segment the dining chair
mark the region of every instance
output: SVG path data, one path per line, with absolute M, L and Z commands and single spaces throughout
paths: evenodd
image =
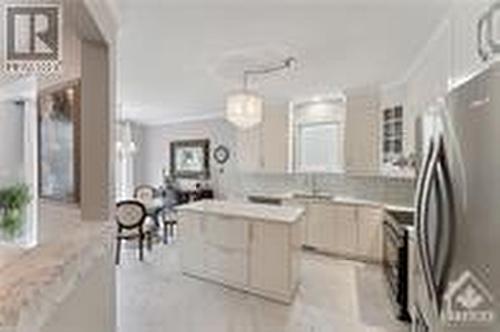
M 171 187 L 164 189 L 164 195 L 165 207 L 163 211 L 163 232 L 164 230 L 163 239 L 165 244 L 168 244 L 168 240 L 169 234 L 172 239 L 174 235 L 174 229 L 177 224 L 177 214 L 175 208 L 179 203 L 180 199 L 179 198 L 180 192 L 176 189 Z
M 146 205 L 152 204 L 155 198 L 156 194 L 156 189 L 152 186 L 143 184 L 136 187 L 134 191 L 134 198 Z
M 143 254 L 144 240 L 148 241 L 147 242 L 148 249 L 151 250 L 152 242 L 152 232 L 145 223 L 147 214 L 144 204 L 135 200 L 125 200 L 117 203 L 116 206 L 115 217 L 117 225 L 115 262 L 118 266 L 120 262 L 121 244 L 122 240 L 138 240 L 139 260 L 143 261 Z

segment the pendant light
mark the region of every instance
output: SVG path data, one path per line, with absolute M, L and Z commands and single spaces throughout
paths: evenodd
M 263 115 L 263 98 L 248 89 L 248 83 L 250 75 L 264 75 L 273 73 L 279 71 L 292 68 L 296 61 L 292 56 L 284 60 L 278 65 L 271 67 L 258 69 L 246 70 L 243 73 L 243 89 L 240 91 L 229 95 L 226 102 L 226 119 L 237 127 L 244 130 L 251 128 L 257 125 L 262 121 Z

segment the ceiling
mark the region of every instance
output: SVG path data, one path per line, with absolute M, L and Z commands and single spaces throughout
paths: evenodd
M 291 100 L 308 98 L 320 94 L 337 93 L 345 88 L 391 82 L 400 78 L 428 39 L 446 10 L 448 0 L 226 0 L 205 1 L 200 0 L 120 0 L 122 26 L 118 47 L 118 92 L 121 116 L 147 124 L 157 124 L 223 115 L 226 94 L 242 87 L 241 76 L 243 69 L 276 63 L 288 56 L 296 57 L 298 62 L 294 70 L 252 80 L 250 86 L 271 103 L 283 103 Z

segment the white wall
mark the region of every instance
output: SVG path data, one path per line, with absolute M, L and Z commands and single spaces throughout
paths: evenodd
M 36 161 L 38 157 L 36 127 L 37 122 L 36 99 L 36 81 L 30 77 L 0 86 L 0 188 L 18 183 L 25 183 L 29 188 L 32 199 L 26 210 L 26 222 L 23 234 L 13 241 L 23 246 L 31 246 L 36 244 L 37 238 L 37 226 L 38 182 Z M 22 99 L 23 104 L 15 104 Z
M 0 131 L 1 135 L 0 140 L 0 188 L 6 185 L 10 185 L 16 182 L 24 180 L 24 142 L 23 138 L 24 116 L 24 107 L 21 105 L 16 105 L 12 99 L 5 101 L 0 101 Z
M 237 164 L 235 160 L 236 142 L 236 136 L 235 129 L 225 120 L 221 118 L 179 123 L 159 126 L 150 126 L 146 127 L 142 134 L 143 138 L 141 142 L 138 142 L 139 152 L 136 156 L 137 173 L 136 185 L 142 183 L 149 184 L 157 186 L 163 184 L 162 169 L 169 169 L 170 156 L 169 152 L 170 142 L 178 140 L 201 139 L 209 139 L 211 151 L 220 144 L 222 144 L 229 148 L 231 155 L 229 160 L 224 166 L 224 172 L 220 173 L 220 168 L 215 162 L 211 153 L 210 158 L 211 184 L 217 193 L 226 193 L 230 190 L 238 190 L 232 186 L 237 183 Z

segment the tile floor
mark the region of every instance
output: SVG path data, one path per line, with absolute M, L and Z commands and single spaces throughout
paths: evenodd
M 380 268 L 376 266 L 327 257 L 311 253 L 304 253 L 302 268 L 302 282 L 293 304 L 289 306 L 270 301 L 204 281 L 185 276 L 180 271 L 176 244 L 167 246 L 156 245 L 152 253 L 146 254 L 146 262 L 140 263 L 136 258 L 136 251 L 129 249 L 124 250 L 121 265 L 117 268 L 118 298 L 118 332 L 127 332 L 292 332 L 407 332 L 410 328 L 394 320 Z

